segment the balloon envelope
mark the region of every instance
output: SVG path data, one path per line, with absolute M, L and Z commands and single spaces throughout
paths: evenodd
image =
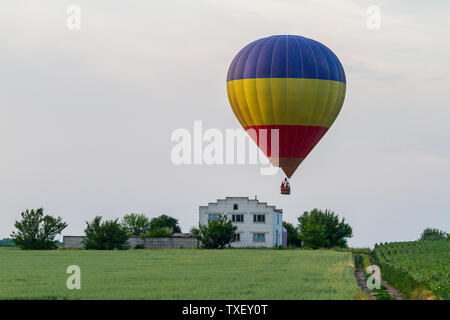
M 245 130 L 254 129 L 256 134 L 251 136 L 273 164 L 282 168 L 286 175 L 290 177 L 332 125 L 341 109 L 345 97 L 346 85 L 345 73 L 340 62 L 334 53 L 321 43 L 301 36 L 285 35 L 276 35 L 252 42 L 241 50 L 233 60 L 229 68 L 227 80 L 227 89 L 229 101 L 234 113 Z M 272 152 L 270 145 L 270 132 L 267 141 L 261 137 L 261 132 L 265 133 L 277 128 L 279 136 L 279 145 L 278 152 Z

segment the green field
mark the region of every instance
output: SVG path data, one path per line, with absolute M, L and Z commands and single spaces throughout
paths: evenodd
M 210 250 L 192 249 L 168 250 L 89 251 L 84 250 L 22 251 L 15 248 L 0 248 L 0 299 L 354 299 L 357 286 L 352 267 L 352 256 L 349 252 L 293 250 L 255 250 L 247 249 Z M 66 268 L 70 265 L 78 265 L 81 269 L 81 290 L 67 290 L 66 285 L 67 275 Z
M 380 265 L 383 277 L 393 285 L 408 295 L 416 288 L 431 290 L 436 296 L 445 299 L 450 299 L 450 240 L 435 240 L 433 241 L 421 241 L 399 242 L 388 243 L 376 245 L 374 251 L 375 262 Z

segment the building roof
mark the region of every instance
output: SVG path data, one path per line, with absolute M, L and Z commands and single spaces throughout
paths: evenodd
M 283 211 L 282 209 L 278 209 L 273 205 L 268 205 L 267 202 L 261 202 L 257 199 L 251 199 L 248 197 L 227 197 L 224 199 L 219 199 L 215 202 L 209 202 L 208 205 L 204 206 L 199 206 L 199 208 L 207 208 L 209 205 L 216 204 L 220 201 L 224 201 L 236 199 L 245 199 L 249 201 L 250 202 L 256 202 L 257 204 L 261 204 L 273 209 L 275 211 L 279 213 L 282 213 Z

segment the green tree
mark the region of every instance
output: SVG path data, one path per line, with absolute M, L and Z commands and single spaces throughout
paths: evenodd
M 16 221 L 14 225 L 18 232 L 12 232 L 11 237 L 15 245 L 23 249 L 44 250 L 57 248 L 57 242 L 53 239 L 67 227 L 67 223 L 63 222 L 61 217 L 56 218 L 48 215 L 44 215 L 44 208 L 32 209 L 21 213 L 22 221 Z
M 288 246 L 299 247 L 301 246 L 301 240 L 299 232 L 297 228 L 292 224 L 287 222 L 283 222 L 283 227 L 286 228 L 287 232 L 287 244 Z
M 124 216 L 121 223 L 122 225 L 127 231 L 130 235 L 142 236 L 150 230 L 150 220 L 146 215 L 142 214 L 131 213 Z
M 129 236 L 127 229 L 122 226 L 118 221 L 118 219 L 114 220 L 106 220 L 102 222 L 102 216 L 96 216 L 92 222 L 86 222 L 87 226 L 85 230 L 85 237 L 83 241 L 86 249 L 105 250 L 110 250 L 117 249 L 121 250 L 129 248 L 128 247 L 127 241 Z
M 222 249 L 231 243 L 234 239 L 234 233 L 237 229 L 237 227 L 233 225 L 231 220 L 229 220 L 226 216 L 222 216 L 215 220 L 211 221 L 206 225 L 201 225 L 197 228 L 195 227 L 191 228 L 191 232 L 194 236 L 201 244 L 202 248 L 213 249 Z
M 178 220 L 174 218 L 170 217 L 166 215 L 162 215 L 156 218 L 152 218 L 150 224 L 150 231 L 157 229 L 164 228 L 168 228 L 172 229 L 172 233 L 180 233 L 181 229 L 178 224 Z
M 339 216 L 328 210 L 322 211 L 314 208 L 312 211 L 303 213 L 298 219 L 300 236 L 303 242 L 304 246 L 315 249 L 320 248 L 343 247 L 347 247 L 347 238 L 352 237 L 352 230 L 351 226 L 345 223 L 345 219 L 339 220 Z
M 419 239 L 420 240 L 439 240 L 448 239 L 448 234 L 445 232 L 441 230 L 433 228 L 426 228 L 422 233 Z

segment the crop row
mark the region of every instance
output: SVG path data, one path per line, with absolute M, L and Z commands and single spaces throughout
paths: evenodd
M 388 270 L 392 274 L 397 274 L 399 279 L 409 278 L 413 286 L 430 290 L 435 294 L 445 299 L 449 299 L 450 277 L 450 241 L 446 240 L 428 241 L 398 242 L 380 244 L 376 245 L 374 251 L 374 257 L 382 269 Z

